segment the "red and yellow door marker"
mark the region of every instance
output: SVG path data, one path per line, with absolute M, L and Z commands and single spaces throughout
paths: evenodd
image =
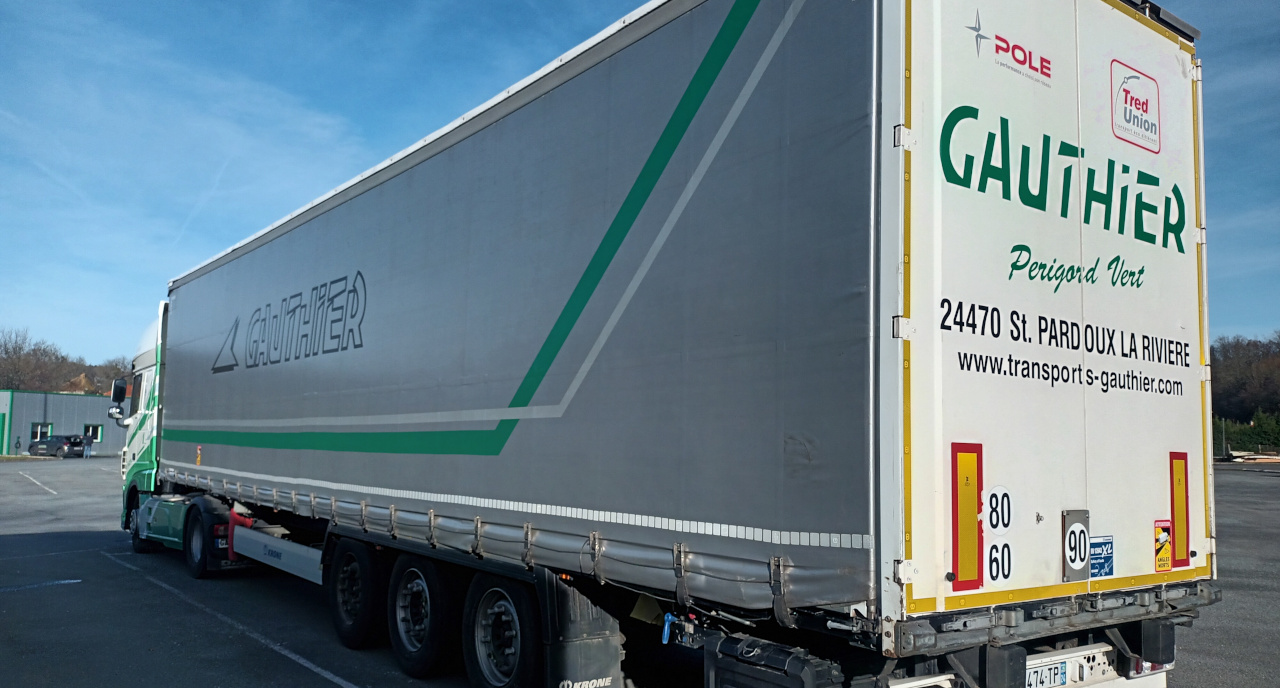
M 1170 452 L 1171 515 L 1171 563 L 1174 568 L 1190 566 L 1189 535 L 1188 458 L 1187 452 Z
M 982 515 L 982 444 L 953 443 L 951 449 L 952 471 L 952 560 L 952 589 L 957 592 L 975 590 L 983 585 L 981 555 L 983 546 Z

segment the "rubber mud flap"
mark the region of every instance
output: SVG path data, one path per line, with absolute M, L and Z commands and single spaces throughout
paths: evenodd
M 624 639 L 617 619 L 591 601 L 576 588 L 567 584 L 546 568 L 540 568 L 536 586 L 542 606 L 543 632 L 546 645 L 546 686 L 558 687 L 566 683 L 594 685 L 600 688 L 620 687 L 624 685 L 622 669 Z
M 1148 662 L 1165 665 L 1174 663 L 1175 657 L 1175 637 L 1176 625 L 1169 619 L 1151 619 L 1142 621 L 1141 634 L 1141 648 L 1140 655 L 1142 659 Z
M 999 647 L 989 645 L 983 647 L 983 671 L 982 678 L 985 688 L 1022 688 L 1026 682 L 1026 673 L 1027 653 L 1024 647 L 1016 645 L 1003 646 Z

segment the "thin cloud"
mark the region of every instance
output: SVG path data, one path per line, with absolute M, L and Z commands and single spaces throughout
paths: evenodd
M 229 156 L 223 163 L 214 177 L 212 184 L 207 191 L 203 193 L 182 224 L 177 234 L 174 238 L 173 243 L 177 243 L 183 236 L 192 219 L 203 209 L 205 205 L 218 189 L 222 178 L 231 160 Z
M 51 256 L 66 276 L 47 280 L 24 279 L 0 305 L 0 321 L 30 326 L 33 334 L 93 360 L 131 352 L 138 332 L 151 320 L 169 278 L 302 205 L 377 160 L 347 120 L 313 107 L 280 88 L 225 70 L 184 61 L 172 46 L 72 7 L 54 5 L 38 13 L 5 18 L 7 36 L 13 39 L 5 59 L 6 88 L 0 94 L 0 229 L 12 256 Z M 66 328 L 64 315 L 87 312 L 111 313 L 101 332 L 87 327 Z M 119 288 L 114 298 L 102 289 L 102 279 Z

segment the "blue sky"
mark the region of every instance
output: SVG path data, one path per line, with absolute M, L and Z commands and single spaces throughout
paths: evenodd
M 305 1 L 193 3 L 125 1 L 0 0 L 0 275 L 4 275 L 0 327 L 22 327 L 91 362 L 131 353 L 165 293 L 167 280 L 273 222 L 428 134 L 550 61 L 638 6 L 641 0 L 510 0 L 360 3 Z M 1198 51 L 1205 62 L 1211 333 L 1265 336 L 1280 328 L 1280 35 L 1280 3 L 1251 0 L 1167 0 L 1165 6 L 1205 31 Z

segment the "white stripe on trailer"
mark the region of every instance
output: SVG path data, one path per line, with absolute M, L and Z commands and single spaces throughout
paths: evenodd
M 523 513 L 555 516 L 680 532 L 765 542 L 784 545 L 857 549 L 870 549 L 875 545 L 871 534 L 781 531 L 756 527 L 679 519 L 648 515 L 596 510 L 576 507 L 367 486 L 293 477 L 269 475 L 166 460 L 169 478 L 178 480 L 177 467 L 198 473 L 208 471 L 242 479 L 286 484 L 428 502 L 453 504 Z M 198 481 L 200 476 L 183 474 L 183 481 Z M 328 496 L 318 495 L 317 500 L 322 501 Z

